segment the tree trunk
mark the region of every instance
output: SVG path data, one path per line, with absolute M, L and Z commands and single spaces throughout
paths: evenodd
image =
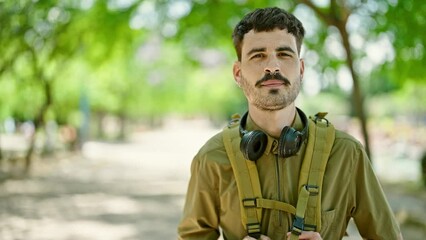
M 120 123 L 120 127 L 119 132 L 118 139 L 122 141 L 125 140 L 126 136 L 126 118 L 125 114 L 121 113 L 119 115 Z
M 1 168 L 1 164 L 3 159 L 3 154 L 1 146 L 1 132 L 0 134 L 0 166 Z
M 26 174 L 29 173 L 31 166 L 32 162 L 32 158 L 35 146 L 35 143 L 37 132 L 40 128 L 40 127 L 44 125 L 44 116 L 52 103 L 51 88 L 50 83 L 46 79 L 42 79 L 42 81 L 44 85 L 44 91 L 46 98 L 46 100 L 44 104 L 40 109 L 35 119 L 34 120 L 34 131 L 30 139 L 30 144 L 25 156 L 25 164 L 24 171 Z
M 38 128 L 38 124 L 34 124 L 35 128 L 34 127 L 34 131 L 32 134 L 30 138 L 30 142 L 29 147 L 25 155 L 25 162 L 24 171 L 26 174 L 30 172 L 31 165 L 32 161 L 32 156 L 34 151 L 35 145 L 35 141 Z
M 101 111 L 98 111 L 96 114 L 97 127 L 96 132 L 96 137 L 99 139 L 105 139 L 106 137 L 106 135 L 104 127 L 104 120 L 106 116 L 105 112 Z
M 346 53 L 347 57 L 346 56 L 346 61 L 347 65 L 350 70 L 353 81 L 352 99 L 354 104 L 355 112 L 358 117 L 360 121 L 361 129 L 364 140 L 365 148 L 367 155 L 371 158 L 370 144 L 369 139 L 367 119 L 364 106 L 364 99 L 362 95 L 358 76 L 354 70 L 353 59 L 352 53 L 349 41 L 349 36 L 346 30 L 345 26 L 346 24 L 338 26 L 338 27 Z
M 44 123 L 44 121 L 43 117 L 48 109 L 48 105 L 46 103 L 40 110 L 34 122 L 34 131 L 31 136 L 30 139 L 29 149 L 27 151 L 25 155 L 25 166 L 24 171 L 25 173 L 29 173 L 32 163 L 32 158 L 35 147 L 35 144 L 37 133 L 40 128 Z
M 330 0 L 330 5 L 329 10 L 325 11 L 313 4 L 311 0 L 299 0 L 299 2 L 304 4 L 310 8 L 329 26 L 334 26 L 338 29 L 342 39 L 342 43 L 347 55 L 346 60 L 347 65 L 350 70 L 353 82 L 352 96 L 355 112 L 360 121 L 362 134 L 364 139 L 365 149 L 367 154 L 371 159 L 369 137 L 367 126 L 367 119 L 364 107 L 364 101 L 362 95 L 358 77 L 354 69 L 353 62 L 353 58 L 351 49 L 349 41 L 349 35 L 346 29 L 346 24 L 350 14 L 350 10 L 343 7 L 339 7 L 336 0 Z
M 31 55 L 33 59 L 32 66 L 34 74 L 36 79 L 40 81 L 43 87 L 44 92 L 46 99 L 44 103 L 37 114 L 34 119 L 34 131 L 30 139 L 30 144 L 28 149 L 25 155 L 25 160 L 24 173 L 27 174 L 29 173 L 32 163 L 32 158 L 35 146 L 36 136 L 38 131 L 40 127 L 44 125 L 44 117 L 47 111 L 52 103 L 52 97 L 50 81 L 44 75 L 43 70 L 39 68 L 38 63 L 38 56 L 34 48 L 30 48 Z

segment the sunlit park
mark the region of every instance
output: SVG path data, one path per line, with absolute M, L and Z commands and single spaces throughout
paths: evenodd
M 349 132 L 364 145 L 406 239 L 426 239 L 426 3 L 421 0 L 200 0 L 0 0 L 0 240 L 93 240 L 176 239 L 189 178 L 192 158 L 206 141 L 225 127 L 233 113 L 243 114 L 247 109 L 246 99 L 232 77 L 232 64 L 237 60 L 231 37 L 234 27 L 244 14 L 256 8 L 278 6 L 295 14 L 304 24 L 306 31 L 301 56 L 305 61 L 305 74 L 301 92 L 295 104 L 311 115 L 320 111 L 328 112 L 327 119 L 339 129 Z M 351 221 L 346 239 L 362 239 Z

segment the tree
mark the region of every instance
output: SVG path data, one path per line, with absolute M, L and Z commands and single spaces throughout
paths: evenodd
M 300 0 L 298 1 L 306 5 L 310 8 L 325 22 L 327 26 L 333 26 L 337 28 L 341 38 L 343 47 L 344 47 L 346 54 L 346 63 L 350 71 L 352 78 L 353 82 L 352 99 L 355 112 L 358 117 L 360 121 L 362 133 L 364 138 L 364 142 L 367 155 L 371 155 L 369 139 L 367 125 L 367 118 L 366 113 L 364 109 L 364 98 L 362 95 L 360 83 L 354 65 L 354 57 L 352 52 L 352 48 L 350 44 L 349 38 L 349 34 L 346 27 L 350 16 L 353 10 L 349 6 L 345 4 L 341 1 L 335 0 L 331 0 L 328 8 L 322 9 L 317 6 L 310 0 Z
M 79 101 L 84 96 L 91 112 L 119 116 L 122 120 L 145 118 L 153 122 L 169 113 L 185 115 L 207 114 L 216 116 L 219 121 L 245 106 L 243 97 L 231 79 L 231 66 L 235 58 L 231 37 L 233 27 L 244 14 L 256 8 L 275 5 L 300 15 L 315 18 L 308 21 L 310 35 L 305 38 L 306 61 L 315 58 L 320 59 L 310 66 L 322 80 L 337 79 L 336 74 L 343 66 L 347 66 L 352 77 L 351 100 L 354 110 L 350 113 L 359 116 L 365 138 L 366 148 L 369 153 L 365 99 L 376 94 L 393 91 L 410 82 L 417 84 L 424 82 L 425 66 L 424 50 L 426 6 L 419 0 L 391 1 L 352 1 L 332 0 L 328 3 L 307 0 L 291 1 L 265 0 L 251 1 L 197 0 L 75 1 L 62 0 L 58 1 L 7 0 L 0 2 L 0 112 L 0 120 L 10 117 L 23 121 L 32 120 L 39 130 L 49 120 L 80 127 L 82 122 L 82 114 L 79 108 Z M 341 99 L 346 99 L 348 94 L 333 80 L 322 85 L 320 89 L 336 95 Z M 383 43 L 387 52 L 372 60 L 370 49 Z M 343 56 L 336 56 L 337 50 L 327 46 L 330 38 L 341 42 Z
M 346 54 L 345 62 L 349 69 L 353 80 L 352 95 L 353 106 L 360 122 L 367 153 L 370 155 L 369 139 L 367 125 L 367 112 L 365 108 L 366 96 L 395 90 L 412 81 L 419 82 L 424 81 L 426 58 L 424 58 L 424 44 L 426 40 L 425 20 L 426 8 L 421 0 L 395 1 L 384 1 L 376 2 L 360 0 L 351 2 L 338 0 L 331 0 L 327 6 L 317 6 L 310 0 L 297 0 L 307 6 L 324 22 L 327 28 L 332 27 L 337 29 Z M 352 45 L 357 37 L 362 38 L 364 42 L 356 50 Z M 365 81 L 360 82 L 360 74 Z M 413 6 L 419 6 L 415 11 Z
M 54 8 L 52 2 L 48 1 L 41 3 L 36 3 L 33 1 L 7 1 L 1 3 L 1 15 L 2 29 L 0 33 L 0 51 L 4 57 L 0 64 L 0 75 L 9 75 L 9 77 L 16 79 L 15 84 L 16 88 L 22 90 L 31 89 L 31 93 L 23 96 L 21 90 L 20 95 L 29 102 L 18 101 L 14 102 L 19 106 L 25 105 L 34 107 L 27 112 L 15 112 L 15 114 L 23 114 L 22 117 L 33 120 L 36 130 L 44 123 L 44 118 L 52 104 L 52 83 L 54 73 L 61 67 L 61 63 L 71 52 L 61 48 L 58 38 L 68 25 L 68 22 L 63 18 L 64 10 L 58 7 Z M 31 158 L 34 148 L 36 131 L 30 139 L 30 146 L 25 157 L 25 170 L 28 171 L 31 164 Z
M 424 81 L 425 70 L 424 45 L 426 41 L 425 25 L 426 7 L 420 0 L 394 1 L 368 1 L 364 0 L 354 1 L 330 0 L 330 2 L 320 4 L 310 0 L 300 0 L 296 1 L 257 1 L 235 2 L 205 1 L 201 3 L 194 1 L 190 13 L 179 22 L 180 26 L 177 37 L 185 42 L 190 42 L 194 45 L 211 46 L 211 45 L 228 46 L 225 50 L 232 52 L 230 41 L 233 25 L 247 12 L 257 7 L 274 6 L 282 7 L 290 11 L 296 10 L 297 13 L 306 12 L 308 8 L 317 16 L 322 23 L 309 31 L 314 31 L 311 37 L 305 39 L 306 46 L 309 51 L 314 51 L 320 59 L 314 67 L 320 76 L 330 71 L 334 75 L 344 64 L 348 68 L 352 81 L 350 102 L 354 113 L 359 119 L 367 153 L 370 155 L 370 148 L 367 124 L 367 112 L 365 108 L 366 97 L 370 94 L 377 94 L 383 91 L 392 91 L 411 81 Z M 344 54 L 343 58 L 335 57 L 336 49 L 328 49 L 326 43 L 331 35 L 338 33 Z M 388 44 L 380 48 L 386 48 L 386 53 L 380 55 L 377 60 L 377 45 L 383 42 Z M 336 87 L 329 82 L 321 87 L 324 90 Z M 355 48 L 353 44 L 355 38 L 361 39 L 361 44 Z M 357 29 L 352 28 L 358 22 Z M 365 69 L 366 64 L 371 68 Z M 301 6 L 308 7 L 302 10 Z
M 133 10 L 131 7 L 123 9 L 110 9 L 109 3 L 104 1 L 96 1 L 93 6 L 84 6 L 84 3 L 64 1 L 36 1 L 26 0 L 22 1 L 0 1 L 0 52 L 3 57 L 0 61 L 0 76 L 1 84 L 11 85 L 14 91 L 10 94 L 14 96 L 0 104 L 9 110 L 1 115 L 10 115 L 22 120 L 31 120 L 34 124 L 36 130 L 30 140 L 30 146 L 25 157 L 25 170 L 29 171 L 37 131 L 45 125 L 47 118 L 67 120 L 67 115 L 72 113 L 79 106 L 75 102 L 71 103 L 66 99 L 62 102 L 55 102 L 63 96 L 56 94 L 55 88 L 60 89 L 67 79 L 58 79 L 74 61 L 85 59 L 88 64 L 94 67 L 101 65 L 117 52 L 127 56 L 132 53 L 133 45 L 129 44 L 129 38 L 135 33 L 128 27 L 129 17 Z M 85 83 L 78 81 L 71 76 L 68 80 L 71 85 L 78 86 Z M 121 37 L 114 38 L 109 36 L 111 30 Z M 64 111 L 68 106 L 71 111 Z M 64 108 L 63 103 L 70 104 Z M 75 87 L 70 89 L 81 89 Z
M 419 83 L 426 83 L 425 76 L 425 71 L 426 59 L 425 55 L 426 31 L 426 6 L 422 0 L 408 0 L 404 1 L 387 1 L 386 11 L 380 11 L 372 12 L 371 16 L 377 24 L 372 34 L 378 36 L 386 36 L 392 44 L 394 52 L 394 57 L 391 62 L 388 62 L 377 69 L 378 73 L 388 77 L 394 83 L 400 86 L 404 84 L 408 81 L 413 81 Z

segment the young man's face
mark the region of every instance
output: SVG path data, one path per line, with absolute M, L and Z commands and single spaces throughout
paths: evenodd
M 295 37 L 286 30 L 277 29 L 267 32 L 255 32 L 252 30 L 245 34 L 241 51 L 241 61 L 236 62 L 233 69 L 234 77 L 243 90 L 250 104 L 262 110 L 280 110 L 290 105 L 296 98 L 300 90 L 304 67 L 303 59 L 299 59 Z M 265 80 L 264 76 L 272 73 L 271 79 Z

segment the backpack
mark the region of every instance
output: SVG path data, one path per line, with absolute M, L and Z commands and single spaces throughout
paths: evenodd
M 334 142 L 335 134 L 335 127 L 324 118 L 327 113 L 318 113 L 313 117 L 309 117 L 308 124 L 308 140 L 305 154 L 300 172 L 298 185 L 299 193 L 296 207 L 284 202 L 268 199 L 262 197 L 256 162 L 245 159 L 240 151 L 239 116 L 234 115 L 232 120 L 223 131 L 223 140 L 227 154 L 233 169 L 239 194 L 242 219 L 243 226 L 246 230 L 248 235 L 257 239 L 261 236 L 261 226 L 260 226 L 263 208 L 268 209 L 281 210 L 292 214 L 294 218 L 292 229 L 291 239 L 298 239 L 298 235 L 303 231 L 315 231 L 319 232 L 321 229 L 321 189 L 325 170 L 330 153 Z M 305 214 L 307 209 L 312 209 L 311 214 Z

